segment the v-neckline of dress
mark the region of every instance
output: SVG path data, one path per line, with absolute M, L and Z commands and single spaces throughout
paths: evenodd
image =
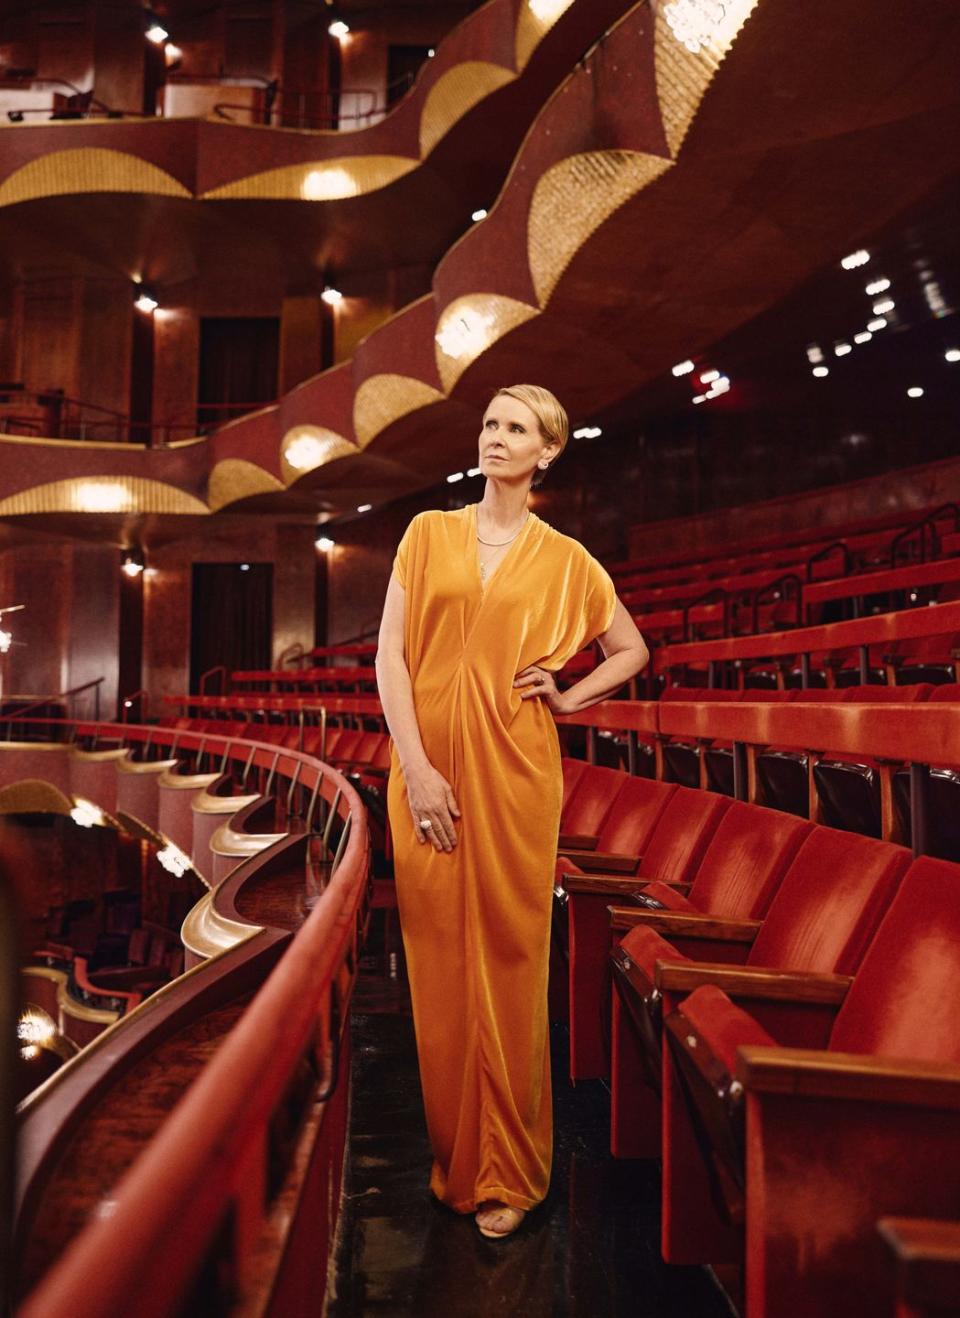
M 531 523 L 536 519 L 536 515 L 530 509 L 521 528 L 493 572 L 485 580 L 481 572 L 478 532 L 478 512 L 479 504 L 475 503 L 471 505 L 471 527 L 474 555 L 475 570 L 482 600 L 486 598 L 494 582 L 498 578 L 517 547 L 524 539 Z

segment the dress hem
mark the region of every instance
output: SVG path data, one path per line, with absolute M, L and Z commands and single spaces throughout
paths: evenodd
M 463 1214 L 471 1213 L 477 1211 L 480 1204 L 491 1201 L 528 1212 L 539 1205 L 542 1201 L 507 1189 L 501 1186 L 487 1186 L 478 1192 L 475 1198 L 446 1205 L 454 1211 Z M 447 1202 L 441 1199 L 440 1202 Z

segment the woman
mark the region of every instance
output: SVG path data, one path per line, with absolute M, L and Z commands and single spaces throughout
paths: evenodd
M 648 651 L 607 574 L 579 543 L 554 531 L 526 508 L 529 490 L 563 451 L 568 433 L 567 415 L 552 393 L 533 385 L 498 390 L 484 414 L 478 460 L 486 482 L 482 502 L 454 512 L 426 512 L 413 519 L 399 546 L 384 608 L 376 663 L 380 696 L 394 745 L 388 795 L 400 913 L 408 965 L 426 1116 L 434 1154 L 431 1190 L 459 1213 L 473 1212 L 483 1235 L 508 1236 L 548 1190 L 552 1145 L 547 989 L 552 891 L 562 794 L 561 755 L 552 715 L 584 709 L 614 693 L 646 664 Z M 606 659 L 584 679 L 561 694 L 553 674 L 592 639 L 598 638 Z

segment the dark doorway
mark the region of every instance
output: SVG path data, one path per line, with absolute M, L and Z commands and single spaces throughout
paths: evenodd
M 425 46 L 399 45 L 389 45 L 388 53 L 387 105 L 391 106 L 405 94 L 413 84 L 422 65 L 429 56 L 429 48 Z
M 222 664 L 228 671 L 269 668 L 272 644 L 272 591 L 273 565 L 269 563 L 230 564 L 195 563 L 192 574 L 190 691 L 198 692 L 200 675 Z M 220 681 L 214 680 L 208 683 L 209 692 L 216 695 L 221 689 Z
M 277 394 L 279 340 L 279 319 L 272 317 L 250 317 L 246 318 L 204 318 L 201 322 L 198 415 L 198 426 L 221 423 L 256 406 L 275 401 Z

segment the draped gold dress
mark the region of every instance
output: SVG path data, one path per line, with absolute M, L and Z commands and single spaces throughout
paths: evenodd
M 486 585 L 481 582 L 476 543 L 476 504 L 460 511 L 422 513 L 410 523 L 397 552 L 393 573 L 405 591 L 405 653 L 423 745 L 431 764 L 451 782 L 461 813 L 458 846 L 449 854 L 417 842 L 395 751 L 388 793 L 399 907 L 409 974 L 426 1117 L 434 1154 L 431 1190 L 458 1213 L 491 1199 L 525 1210 L 542 1200 L 548 1188 L 552 1148 L 547 989 L 552 891 L 562 792 L 559 744 L 551 711 L 541 699 L 522 700 L 512 685 L 516 673 L 532 663 L 556 671 L 612 622 L 616 598 L 610 577 L 582 546 L 531 515 Z

